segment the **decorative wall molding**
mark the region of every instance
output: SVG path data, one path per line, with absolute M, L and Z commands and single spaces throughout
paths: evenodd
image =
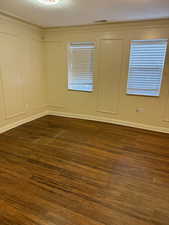
M 156 33 L 156 29 L 160 30 L 159 34 L 161 35 L 165 32 L 166 35 L 169 35 L 169 19 L 164 19 L 141 21 L 115 22 L 117 23 L 98 24 L 68 27 L 50 28 L 40 28 L 36 26 L 28 24 L 22 21 L 0 12 L 0 21 L 1 27 L 0 32 L 0 36 L 3 35 L 18 38 L 18 42 L 23 41 L 27 41 L 28 47 L 25 48 L 28 53 L 30 45 L 32 45 L 32 41 L 36 41 L 41 43 L 46 42 L 56 42 L 60 45 L 65 44 L 71 40 L 75 39 L 79 40 L 80 36 L 85 41 L 87 37 L 91 40 L 97 40 L 110 38 L 117 39 L 122 39 L 125 37 L 126 42 L 129 38 L 130 31 L 133 30 L 137 35 L 137 31 L 141 32 L 144 28 L 146 32 L 149 31 L 150 37 Z M 4 132 L 18 126 L 46 115 L 53 115 L 92 120 L 133 127 L 167 133 L 169 133 L 169 129 L 162 126 L 166 123 L 161 124 L 161 127 L 152 126 L 143 124 L 111 119 L 104 116 L 96 116 L 79 114 L 75 114 L 62 112 L 67 107 L 66 104 L 62 106 L 62 103 L 56 102 L 56 106 L 52 106 L 44 108 L 41 106 L 34 107 L 24 108 L 28 103 L 29 97 L 24 102 L 24 107 L 20 107 L 16 112 L 11 112 L 6 115 L 4 109 L 2 113 L 4 117 L 2 123 L 0 127 L 0 133 Z M 103 108 L 101 111 L 110 114 L 111 110 Z M 2 88 L 1 95 L 3 99 L 2 101 L 3 103 L 4 99 Z M 29 91 L 29 85 L 26 90 L 24 87 L 24 92 Z M 116 107 L 112 112 L 117 112 Z M 29 61 L 29 53 L 26 59 Z M 93 100 L 95 96 L 95 92 L 93 92 Z M 167 114 L 166 116 L 166 120 L 169 120 Z M 34 105 L 34 101 L 29 103 Z M 43 109 L 38 110 L 39 107 L 42 107 Z M 30 70 L 26 71 L 31 74 Z M 36 69 L 35 71 L 32 76 L 36 73 Z M 46 77 L 45 78 L 45 82 L 47 82 Z M 27 116 L 31 114 L 33 116 Z M 144 34 L 146 37 L 147 33 Z M 43 37 L 45 39 L 40 39 Z M 27 81 L 30 79 L 25 79 Z M 39 102 L 37 100 L 35 103 Z M 1 75 L 0 79 L 2 79 Z M 26 77 L 30 78 L 30 76 Z M 24 115 L 21 113 L 25 113 Z
M 112 37 L 108 38 L 100 39 L 99 43 L 98 58 L 98 64 L 96 74 L 98 74 L 98 80 L 97 97 L 96 110 L 99 112 L 110 114 L 117 114 L 118 112 L 119 105 L 120 101 L 120 95 L 119 91 L 121 78 L 122 77 L 123 59 L 123 54 L 124 50 L 123 45 L 124 40 L 122 39 L 115 39 Z M 105 67 L 107 72 L 106 74 L 105 72 Z M 109 68 L 108 70 L 106 69 Z M 112 75 L 115 74 L 114 76 Z M 109 82 L 106 81 L 108 80 Z
M 168 123 L 163 121 L 163 105 L 166 104 L 166 89 L 168 84 L 167 80 L 162 88 L 160 98 L 148 98 L 140 96 L 130 96 L 126 94 L 127 81 L 128 77 L 128 63 L 130 51 L 130 40 L 145 39 L 169 38 L 169 19 L 164 19 L 162 20 L 136 21 L 93 25 L 53 28 L 45 29 L 45 43 L 48 55 L 50 70 L 48 68 L 49 94 L 50 104 L 55 105 L 64 103 L 65 105 L 64 109 L 55 108 L 51 106 L 48 108 L 52 114 L 56 113 L 61 116 L 65 116 L 83 119 L 88 119 L 134 127 L 144 129 L 161 132 L 169 133 L 169 127 Z M 90 94 L 90 98 L 85 94 L 77 93 L 76 95 L 68 93 L 65 88 L 66 86 L 66 76 L 67 72 L 66 61 L 66 50 L 63 54 L 59 48 L 56 52 L 57 44 L 63 42 L 66 49 L 66 44 L 77 40 L 81 41 L 86 40 L 92 40 L 97 42 L 97 46 L 96 61 L 99 68 L 96 68 L 94 91 Z M 100 44 L 101 40 L 123 40 L 122 49 L 122 59 L 120 66 L 121 70 L 120 72 L 114 71 L 113 75 L 116 76 L 118 74 L 119 86 L 117 83 L 113 90 L 113 84 L 118 82 L 113 82 L 109 79 L 105 85 L 100 79 L 100 62 L 99 58 Z M 63 66 L 58 63 L 56 68 L 54 59 L 59 58 L 62 53 Z M 144 112 L 139 114 L 136 111 L 138 107 L 144 108 Z M 107 67 L 105 66 L 102 73 L 103 75 L 107 75 Z M 101 102 L 97 100 L 103 95 L 102 100 L 103 104 L 99 107 Z M 100 85 L 104 85 L 104 90 L 99 91 Z M 57 90 L 54 84 L 60 84 L 59 90 Z M 115 93 L 119 96 L 110 93 L 112 93 L 117 86 Z M 106 50 L 104 53 L 105 56 L 110 51 Z M 152 109 L 154 113 L 151 120 Z M 117 50 L 115 50 L 113 55 L 116 55 Z M 130 118 L 130 121 L 126 121 L 126 118 Z M 54 42 L 53 46 L 49 44 Z M 108 84 L 112 84 L 111 88 Z M 53 98 L 57 93 L 57 97 Z M 159 107 L 156 111 L 155 107 Z M 72 110 L 75 114 L 71 114 Z M 116 65 L 111 70 L 115 69 Z M 108 101 L 111 101 L 110 106 Z M 113 115 L 118 113 L 118 115 L 113 116 Z M 61 75 L 56 76 L 57 73 Z M 83 114 L 90 114 L 88 115 L 81 115 Z

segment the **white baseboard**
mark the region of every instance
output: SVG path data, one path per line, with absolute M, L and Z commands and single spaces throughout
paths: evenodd
M 48 115 L 48 111 L 44 111 L 44 112 L 33 115 L 28 117 L 24 119 L 13 123 L 8 125 L 6 125 L 0 128 L 0 134 L 5 132 L 11 129 L 15 128 L 28 122 L 30 122 L 37 119 L 42 117 Z
M 39 113 L 34 115 L 19 121 L 13 123 L 8 125 L 6 125 L 0 128 L 0 133 L 3 133 L 9 130 L 24 124 L 28 122 L 32 121 L 47 115 L 61 116 L 65 117 L 81 119 L 97 121 L 110 123 L 113 124 L 120 125 L 137 128 L 153 131 L 165 133 L 169 133 L 169 128 L 152 126 L 139 123 L 127 122 L 129 121 L 116 120 L 109 118 L 88 115 L 76 114 L 62 112 L 52 111 L 45 111 L 41 113 Z
M 65 117 L 75 118 L 89 120 L 104 122 L 111 123 L 113 124 L 126 126 L 130 127 L 143 129 L 153 131 L 165 133 L 169 133 L 169 128 L 162 127 L 158 127 L 149 125 L 147 125 L 139 123 L 127 122 L 129 121 L 116 120 L 109 118 L 102 117 L 96 116 L 87 115 L 75 114 L 62 112 L 52 111 L 48 111 L 48 115 L 62 116 Z

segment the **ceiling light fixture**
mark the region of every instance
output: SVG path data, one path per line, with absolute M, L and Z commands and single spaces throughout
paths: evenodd
M 40 3 L 47 5 L 53 5 L 57 4 L 60 0 L 39 0 Z

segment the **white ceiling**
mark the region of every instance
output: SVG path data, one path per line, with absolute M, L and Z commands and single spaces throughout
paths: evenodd
M 16 16 L 25 20 L 31 23 L 39 25 L 44 27 L 59 26 L 90 24 L 97 20 L 104 20 L 104 19 L 112 21 L 125 21 L 129 20 L 152 19 L 169 17 L 169 0 L 60 0 L 59 4 L 51 7 L 42 5 L 36 0 L 0 0 L 0 10 L 9 14 Z

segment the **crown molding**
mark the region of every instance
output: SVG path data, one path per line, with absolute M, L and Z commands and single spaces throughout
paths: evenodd
M 2 16 L 4 18 L 10 19 L 20 23 L 28 25 L 34 28 L 37 28 L 41 30 L 42 31 L 52 32 L 61 31 L 80 31 L 81 29 L 86 30 L 100 30 L 104 28 L 105 29 L 122 28 L 137 27 L 135 26 L 142 27 L 169 27 L 169 17 L 156 19 L 135 20 L 107 22 L 106 23 L 88 24 L 80 25 L 62 26 L 50 27 L 46 27 L 35 24 L 30 22 L 25 19 L 9 13 L 2 10 L 0 10 L 0 16 Z
M 69 26 L 51 27 L 43 27 L 43 30 L 46 31 L 52 32 L 61 31 L 77 31 L 82 29 L 85 30 L 99 30 L 105 28 L 109 29 L 114 28 L 122 28 L 137 27 L 135 26 L 142 27 L 153 27 L 151 26 L 158 27 L 169 27 L 169 17 L 166 18 L 154 19 L 137 20 L 123 21 L 110 22 L 94 24 L 79 25 Z
M 11 19 L 17 22 L 19 22 L 23 24 L 30 25 L 32 27 L 37 28 L 43 30 L 43 27 L 33 23 L 27 21 L 27 20 L 20 17 L 16 16 L 4 11 L 0 10 L 0 16 L 3 16 L 5 18 Z

